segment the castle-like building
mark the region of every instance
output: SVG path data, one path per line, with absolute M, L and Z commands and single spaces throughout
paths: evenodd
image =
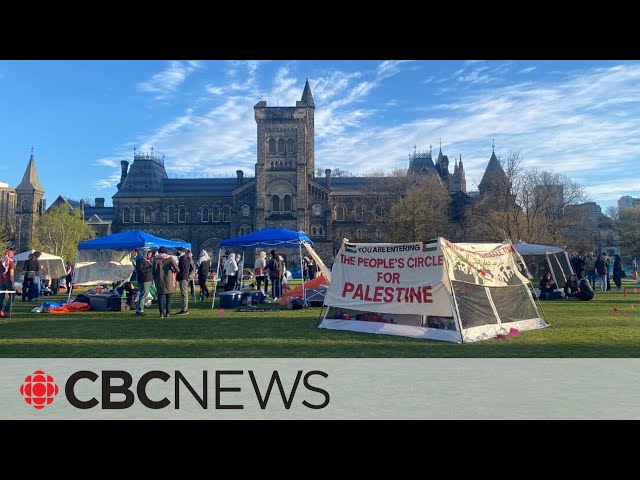
M 248 178 L 238 169 L 236 178 L 180 179 L 168 178 L 163 159 L 153 153 L 135 153 L 133 164 L 122 161 L 121 179 L 113 199 L 114 213 L 112 228 L 114 232 L 140 228 L 160 237 L 191 242 L 194 250 L 207 249 L 216 253 L 221 240 L 266 228 L 284 228 L 304 231 L 312 239 L 319 254 L 327 260 L 332 258 L 343 237 L 358 241 L 382 241 L 386 240 L 384 218 L 388 213 L 383 206 L 371 201 L 371 177 L 332 177 L 328 168 L 324 177 L 315 177 L 314 126 L 315 105 L 311 89 L 307 80 L 301 99 L 289 107 L 270 107 L 265 100 L 254 105 L 254 115 L 257 126 L 257 158 L 254 178 Z M 410 157 L 408 174 L 435 174 L 455 198 L 453 216 L 459 218 L 468 198 L 462 158 L 455 160 L 453 174 L 449 170 L 449 158 L 440 150 L 434 164 L 431 152 L 415 152 Z M 493 154 L 489 164 L 494 169 L 499 163 Z
M 113 207 L 104 207 L 104 199 L 96 199 L 96 206 L 88 206 L 59 196 L 52 205 L 66 202 L 81 210 L 83 217 L 101 234 L 140 229 L 164 238 L 190 242 L 195 252 L 203 248 L 216 255 L 221 240 L 266 228 L 285 228 L 297 231 L 302 230 L 313 240 L 317 251 L 326 261 L 330 261 L 343 238 L 364 242 L 388 241 L 386 221 L 388 217 L 389 195 L 399 195 L 399 191 L 393 191 L 392 177 L 379 178 L 355 176 L 335 177 L 328 168 L 323 177 L 317 177 L 314 148 L 314 126 L 315 104 L 311 89 L 307 80 L 301 98 L 293 107 L 271 107 L 263 100 L 254 105 L 254 115 L 257 126 L 257 160 L 253 177 L 245 177 L 242 170 L 238 170 L 235 178 L 169 178 L 165 169 L 164 159 L 153 152 L 134 152 L 133 162 L 121 161 L 121 178 L 113 197 Z M 408 175 L 435 175 L 452 196 L 450 220 L 458 223 L 472 197 L 468 194 L 462 157 L 455 159 L 453 172 L 449 172 L 449 158 L 440 150 L 434 163 L 431 150 L 419 153 L 415 149 L 409 160 Z M 33 154 L 23 180 L 7 203 L 2 189 L 1 211 L 8 215 L 17 205 L 24 225 L 21 231 L 21 250 L 29 242 L 25 232 L 32 229 L 34 219 L 44 211 L 43 189 L 38 181 Z M 493 179 L 505 175 L 494 152 L 479 187 L 481 192 L 487 189 Z M 387 184 L 386 202 L 374 201 L 375 190 Z

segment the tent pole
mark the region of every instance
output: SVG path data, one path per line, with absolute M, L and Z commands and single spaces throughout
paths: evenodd
M 306 295 L 305 288 L 305 284 L 304 277 L 305 277 L 303 269 L 302 250 L 302 242 L 299 242 L 299 253 L 301 276 L 302 286 L 302 290 L 303 298 L 302 296 L 303 303 L 306 307 L 307 305 Z
M 217 264 L 216 271 L 216 276 L 215 278 L 213 291 L 212 298 L 212 303 L 211 307 L 213 310 L 214 306 L 216 293 L 218 281 L 218 277 L 220 268 L 220 264 L 221 254 L 222 249 L 220 247 L 219 251 Z

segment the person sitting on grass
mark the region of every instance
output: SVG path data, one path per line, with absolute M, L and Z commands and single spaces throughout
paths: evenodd
M 575 298 L 580 289 L 579 288 L 578 282 L 576 278 L 576 275 L 572 274 L 566 282 L 564 288 L 565 298 Z
M 540 288 L 540 292 L 539 299 L 544 299 L 545 300 L 553 298 L 554 291 L 557 289 L 557 285 L 553 280 L 550 273 L 547 273 L 541 280 L 539 288 Z
M 578 300 L 587 301 L 592 300 L 594 296 L 594 292 L 592 287 L 590 283 L 586 278 L 581 278 L 578 284 L 579 286 L 579 290 L 575 296 Z

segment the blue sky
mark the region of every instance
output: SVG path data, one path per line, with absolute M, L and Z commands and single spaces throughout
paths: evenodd
M 105 197 L 109 206 L 120 176 L 120 160 L 133 161 L 133 148 L 164 155 L 169 176 L 234 176 L 238 168 L 253 177 L 256 158 L 256 128 L 252 107 L 262 99 L 272 106 L 296 105 L 308 76 L 316 104 L 316 167 L 343 169 L 361 175 L 376 169 L 406 168 L 413 148 L 438 151 L 441 138 L 443 152 L 452 160 L 463 155 L 468 190 L 476 190 L 491 154 L 492 138 L 499 157 L 518 150 L 524 157 L 524 165 L 563 173 L 584 186 L 603 211 L 623 195 L 640 196 L 640 61 L 353 61 L 345 60 L 281 61 L 4 61 L 0 62 L 0 180 L 15 188 L 22 178 L 32 147 L 48 204 L 60 194 L 74 199 Z

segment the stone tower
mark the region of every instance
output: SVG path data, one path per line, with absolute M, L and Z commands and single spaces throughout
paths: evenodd
M 310 207 L 308 195 L 308 181 L 313 178 L 315 169 L 314 154 L 314 116 L 315 106 L 310 86 L 307 79 L 301 99 L 294 107 L 267 107 L 267 101 L 260 101 L 254 107 L 254 113 L 257 126 L 257 161 L 255 169 L 256 187 L 256 209 L 255 230 L 282 227 L 296 231 L 309 229 L 307 212 Z
M 36 168 L 34 154 L 32 149 L 30 159 L 21 182 L 16 188 L 16 252 L 20 252 L 27 249 L 33 237 L 36 221 L 45 211 L 44 191 L 39 180 Z

